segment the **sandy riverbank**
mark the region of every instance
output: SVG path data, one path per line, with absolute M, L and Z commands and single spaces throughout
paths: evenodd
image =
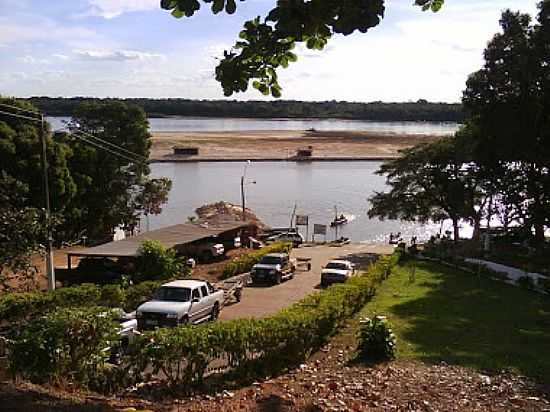
M 319 160 L 328 159 L 348 160 L 359 159 L 387 159 L 397 157 L 399 150 L 421 143 L 434 141 L 441 137 L 432 135 L 379 133 L 350 131 L 247 131 L 243 132 L 153 132 L 153 143 L 150 160 L 157 161 L 214 160 L 234 160 L 239 159 L 262 160 L 273 159 L 283 160 L 296 154 L 297 149 L 309 146 L 313 146 L 313 156 Z M 173 146 L 197 147 L 199 151 L 199 156 L 173 156 Z

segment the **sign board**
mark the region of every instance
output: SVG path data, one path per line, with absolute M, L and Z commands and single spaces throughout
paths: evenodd
M 326 235 L 327 231 L 327 227 L 326 225 L 318 224 L 314 224 L 314 235 Z
M 299 226 L 308 226 L 308 216 L 306 215 L 296 215 L 295 222 L 296 225 Z

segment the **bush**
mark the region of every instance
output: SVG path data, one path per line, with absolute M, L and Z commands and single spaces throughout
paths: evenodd
M 242 377 L 264 376 L 297 365 L 325 343 L 328 338 L 339 330 L 345 320 L 361 309 L 374 294 L 377 285 L 388 276 L 396 258 L 384 257 L 370 267 L 366 274 L 352 278 L 344 284 L 334 285 L 319 293 L 313 294 L 272 316 L 261 319 L 244 319 L 193 326 L 183 325 L 170 329 L 160 329 L 146 333 L 135 340 L 132 348 L 133 356 L 125 361 L 135 369 L 132 374 L 142 374 L 152 371 L 166 376 L 170 384 L 188 388 L 193 384 L 201 381 L 209 365 L 214 365 L 225 374 L 229 370 L 232 375 Z
M 117 339 L 117 324 L 114 320 L 116 314 L 103 308 L 90 308 L 86 309 L 64 309 L 50 313 L 34 320 L 23 329 L 21 333 L 12 339 L 9 352 L 9 367 L 12 374 L 40 383 L 47 382 L 62 382 L 66 380 L 72 382 L 77 382 L 87 386 L 94 386 L 94 382 L 101 380 L 101 375 L 104 371 L 107 350 Z
M 119 285 L 106 285 L 101 287 L 90 284 L 84 284 L 80 286 L 61 288 L 54 291 L 42 292 L 8 293 L 0 297 L 0 319 L 16 323 L 35 316 L 40 316 L 50 311 L 61 308 L 74 307 L 106 306 L 120 308 L 130 311 L 135 310 L 139 305 L 152 297 L 154 290 L 161 285 L 163 281 L 147 281 L 124 289 Z
M 233 259 L 228 263 L 225 266 L 222 273 L 222 279 L 226 279 L 230 277 L 250 271 L 254 265 L 258 263 L 264 255 L 271 253 L 289 253 L 292 248 L 292 244 L 288 242 L 275 242 L 267 246 L 266 246 L 261 249 Z
M 130 311 L 136 310 L 138 306 L 146 301 L 151 299 L 155 290 L 160 287 L 163 281 L 146 281 L 133 286 L 132 286 L 125 290 L 125 297 L 124 304 L 120 306 L 122 306 L 125 310 Z
M 139 249 L 136 259 L 136 264 L 134 278 L 135 282 L 141 282 L 149 280 L 165 280 L 183 275 L 188 275 L 188 271 L 185 266 L 182 259 L 178 258 L 175 250 L 165 248 L 160 242 L 149 240 L 142 243 Z
M 358 356 L 361 360 L 371 362 L 393 359 L 395 355 L 396 338 L 388 324 L 386 318 L 382 316 L 376 316 L 373 318 L 365 318 L 360 321 L 360 326 L 357 334 L 358 344 Z

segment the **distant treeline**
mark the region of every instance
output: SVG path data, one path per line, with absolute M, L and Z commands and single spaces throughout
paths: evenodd
M 71 98 L 33 97 L 28 100 L 38 107 L 46 114 L 52 116 L 71 116 L 76 106 L 85 101 L 109 101 L 118 100 L 139 105 L 143 108 L 149 117 L 182 116 L 217 117 L 278 118 L 332 118 L 355 119 L 382 121 L 449 121 L 457 122 L 463 121 L 462 104 L 431 103 L 421 99 L 417 102 L 395 103 L 374 102 L 366 103 L 355 103 L 339 101 L 311 102 L 282 100 L 278 101 L 249 101 L 166 99 L 150 99 L 142 98 L 120 99 L 104 99 L 77 97 Z

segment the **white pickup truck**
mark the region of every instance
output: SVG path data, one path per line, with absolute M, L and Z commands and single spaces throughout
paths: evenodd
M 215 289 L 209 282 L 198 280 L 177 280 L 165 284 L 156 290 L 152 300 L 144 303 L 137 308 L 136 315 L 139 330 L 148 330 L 160 327 L 169 327 L 184 323 L 192 323 L 196 324 L 204 321 L 217 319 L 224 302 L 224 291 Z

